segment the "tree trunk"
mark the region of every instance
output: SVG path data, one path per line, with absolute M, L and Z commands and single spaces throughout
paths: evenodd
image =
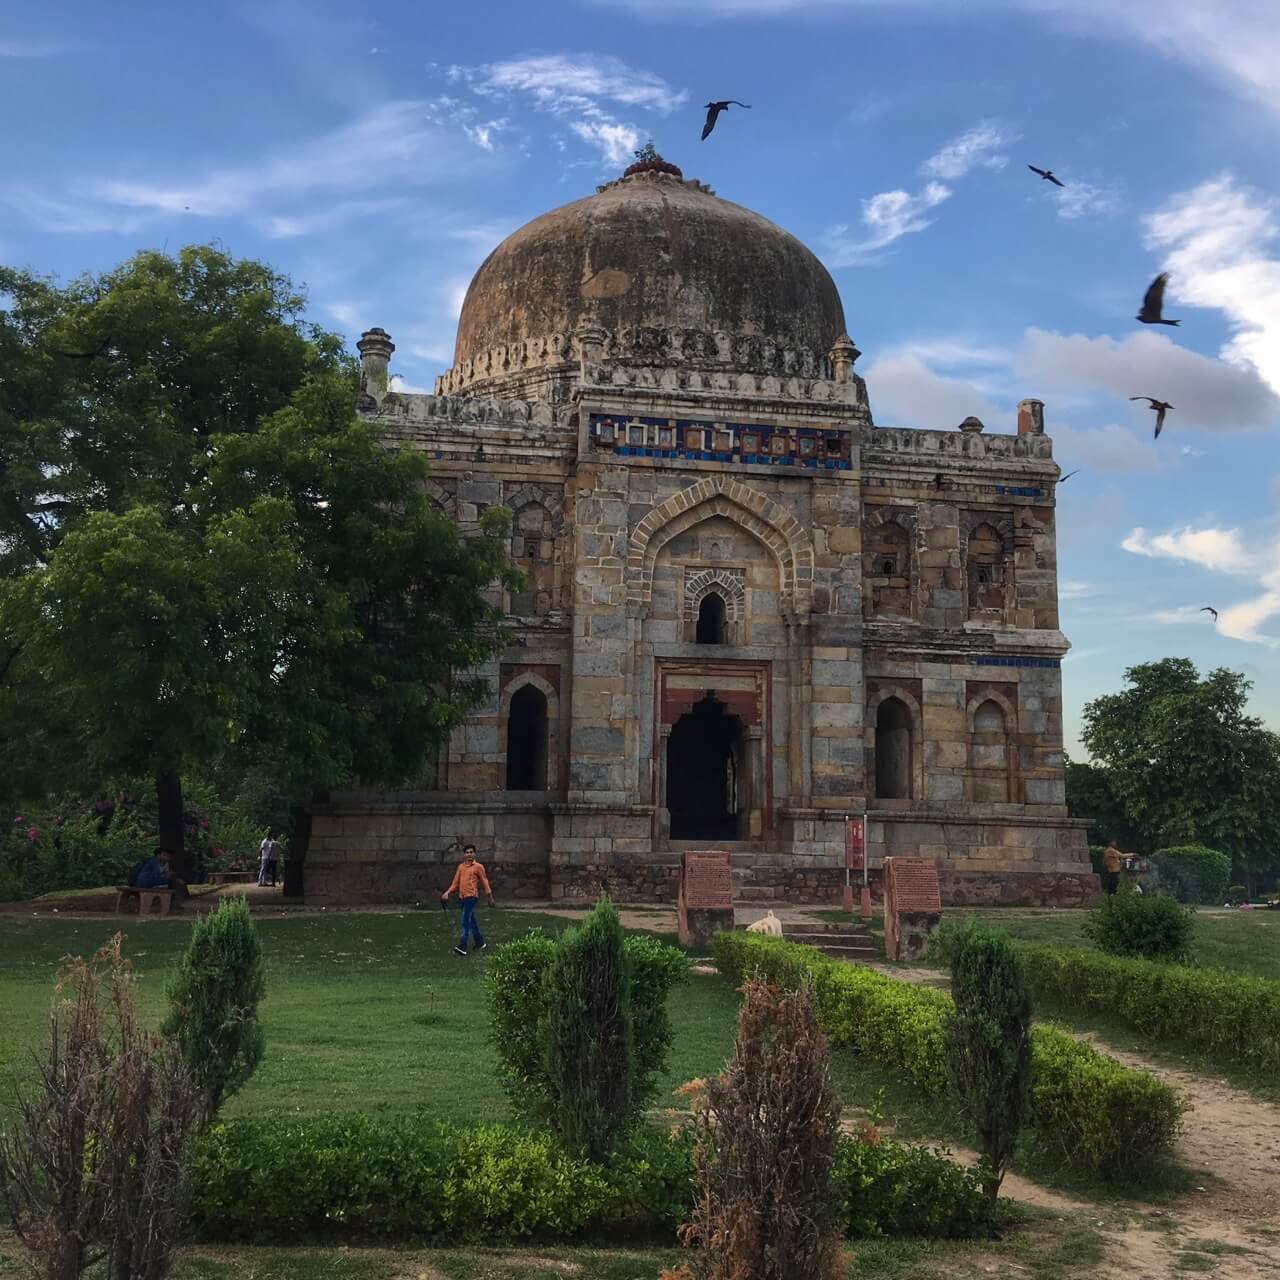
M 284 864 L 283 897 L 303 899 L 305 895 L 304 864 L 311 834 L 312 817 L 307 803 L 291 806 L 292 824 L 287 856 Z
M 177 877 L 185 885 L 190 882 L 191 872 L 184 841 L 183 800 L 181 778 L 176 772 L 159 770 L 156 774 L 156 785 L 158 820 L 158 845 L 172 851 Z

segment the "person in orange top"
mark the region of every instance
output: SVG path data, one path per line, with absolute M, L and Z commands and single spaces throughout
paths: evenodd
M 462 910 L 461 936 L 459 945 L 453 950 L 464 957 L 468 954 L 468 934 L 473 935 L 479 951 L 487 947 L 476 921 L 475 911 L 480 889 L 487 895 L 490 906 L 494 906 L 494 897 L 483 866 L 476 859 L 475 845 L 467 844 L 464 848 L 464 861 L 458 865 L 451 883 L 441 896 L 442 901 L 446 901 L 451 893 L 457 890 Z
M 1122 856 L 1115 839 L 1108 840 L 1103 856 L 1103 889 L 1108 896 L 1117 892 L 1122 864 Z

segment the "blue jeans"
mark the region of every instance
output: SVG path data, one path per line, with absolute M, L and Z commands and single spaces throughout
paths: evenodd
M 474 897 L 460 898 L 461 908 L 461 936 L 459 945 L 463 950 L 467 950 L 469 933 L 473 936 L 477 947 L 484 945 L 483 937 L 476 921 L 475 914 L 478 899 Z

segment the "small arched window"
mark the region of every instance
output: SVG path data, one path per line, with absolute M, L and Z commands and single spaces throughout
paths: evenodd
M 716 592 L 709 592 L 700 600 L 694 641 L 698 644 L 719 645 L 725 643 L 725 627 L 726 609 L 723 597 Z
M 1003 613 L 1005 605 L 1005 591 L 1006 573 L 1003 537 L 991 524 L 983 523 L 976 527 L 969 536 L 967 556 L 967 597 L 970 613 Z

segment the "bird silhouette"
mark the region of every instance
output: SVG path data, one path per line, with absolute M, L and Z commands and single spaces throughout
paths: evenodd
M 1041 169 L 1033 165 L 1027 164 L 1029 169 L 1040 176 L 1042 180 L 1047 180 L 1060 188 L 1066 186 L 1053 174 L 1052 170 Z
M 1146 291 L 1140 311 L 1135 318 L 1146 324 L 1162 324 L 1174 326 L 1180 325 L 1180 321 L 1163 318 L 1162 313 L 1164 294 L 1169 278 L 1168 272 L 1162 272 L 1156 276 Z
M 1078 475 L 1078 469 L 1060 477 L 1058 483 L 1060 484 L 1064 483 L 1077 473 Z
M 733 100 L 712 101 L 706 104 L 707 114 L 700 140 L 704 140 L 710 135 L 716 124 L 719 115 L 731 105 L 736 105 L 750 110 L 750 105 Z
M 1158 439 L 1164 424 L 1166 411 L 1175 408 L 1172 404 L 1146 396 L 1129 397 L 1131 401 L 1147 400 L 1150 408 L 1155 411 L 1156 415 L 1154 438 Z
M 1214 607 L 1205 606 L 1200 609 L 1201 612 L 1209 612 L 1212 616 L 1215 623 L 1218 619 L 1219 613 Z

